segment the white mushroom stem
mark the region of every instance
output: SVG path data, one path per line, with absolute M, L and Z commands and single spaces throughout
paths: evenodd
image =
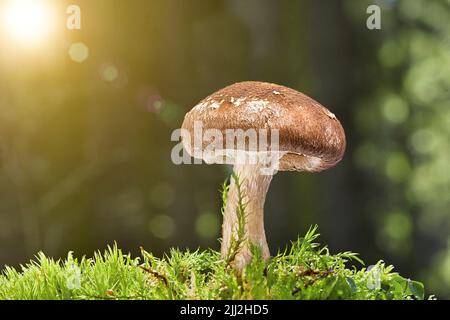
M 264 259 L 268 259 L 270 254 L 266 239 L 264 225 L 264 205 L 267 192 L 273 175 L 262 174 L 262 169 L 268 169 L 258 164 L 243 164 L 234 166 L 234 172 L 239 178 L 241 185 L 241 192 L 244 197 L 243 201 L 246 205 L 245 212 L 246 217 L 245 222 L 245 240 L 241 245 L 234 258 L 234 264 L 237 269 L 241 269 L 250 262 L 251 258 L 250 244 L 259 246 Z M 222 231 L 222 237 L 221 253 L 224 258 L 229 257 L 233 238 L 237 240 L 238 217 L 237 212 L 239 201 L 238 191 L 235 180 L 231 179 L 226 206 L 224 212 Z

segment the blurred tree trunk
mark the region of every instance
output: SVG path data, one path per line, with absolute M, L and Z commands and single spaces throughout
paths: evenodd
M 317 95 L 317 99 L 336 113 L 346 132 L 347 144 L 346 154 L 342 162 L 336 167 L 321 175 L 320 191 L 320 221 L 321 231 L 324 236 L 324 241 L 328 243 L 333 250 L 350 250 L 358 252 L 376 252 L 371 231 L 364 215 L 367 196 L 362 178 L 355 173 L 352 161 L 352 155 L 356 139 L 353 129 L 352 105 L 358 97 L 359 87 L 365 84 L 356 82 L 359 58 L 356 48 L 356 35 L 344 12 L 344 1 L 310 0 L 308 14 L 311 47 L 309 49 L 311 58 L 310 62 L 313 79 L 313 92 Z

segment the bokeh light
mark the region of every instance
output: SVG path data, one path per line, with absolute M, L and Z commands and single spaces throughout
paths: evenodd
M 416 131 L 411 135 L 410 142 L 414 150 L 418 153 L 424 153 L 422 154 L 428 153 L 434 150 L 437 144 L 437 140 L 438 138 L 437 136 L 432 130 L 428 129 L 420 129 Z
M 84 43 L 80 42 L 71 45 L 69 49 L 69 55 L 71 59 L 75 62 L 80 63 L 84 62 L 89 56 L 89 49 Z
M 5 2 L 1 8 L 1 17 L 4 24 L 4 31 L 5 35 L 10 41 L 21 45 L 32 46 L 44 43 L 52 33 L 54 28 L 54 14 L 50 5 L 44 0 L 10 0 Z
M 219 215 L 214 213 L 209 212 L 205 212 L 198 216 L 195 224 L 196 232 L 200 237 L 208 239 L 220 236 L 219 235 L 220 224 L 219 219 Z
M 388 178 L 395 182 L 400 182 L 406 179 L 409 174 L 411 169 L 408 160 L 404 154 L 400 152 L 392 152 L 387 154 L 386 162 L 385 167 L 385 172 Z
M 161 209 L 165 209 L 167 208 L 174 202 L 175 198 L 175 194 L 173 189 L 171 185 L 165 182 L 162 182 L 157 184 L 153 187 L 149 193 L 149 198 L 152 204 L 156 207 Z
M 382 112 L 384 117 L 390 122 L 395 124 L 399 124 L 405 121 L 409 115 L 409 111 L 408 106 L 403 99 L 397 95 L 393 94 L 389 94 L 385 99 L 382 105 Z
M 119 71 L 116 66 L 112 65 L 104 65 L 100 70 L 100 74 L 102 79 L 107 82 L 113 82 L 117 80 L 119 76 Z
M 387 214 L 382 224 L 377 240 L 380 246 L 396 254 L 404 255 L 410 250 L 411 246 L 409 241 L 413 231 L 414 226 L 411 218 L 409 214 L 400 210 L 396 210 Z
M 175 224 L 174 220 L 170 216 L 162 214 L 161 215 L 157 215 L 153 217 L 150 221 L 149 226 L 150 231 L 153 235 L 154 236 L 161 239 L 166 239 L 170 237 L 174 234 L 175 230 Z

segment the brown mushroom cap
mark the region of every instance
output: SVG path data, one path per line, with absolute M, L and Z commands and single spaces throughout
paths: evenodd
M 280 160 L 279 170 L 288 171 L 288 170 L 318 172 L 336 165 L 342 158 L 345 151 L 346 143 L 344 130 L 336 116 L 323 106 L 311 98 L 295 90 L 284 86 L 264 82 L 248 81 L 234 84 L 217 91 L 204 99 L 186 114 L 182 127 L 192 133 L 194 129 L 194 121 L 202 121 L 203 130 L 210 129 L 217 129 L 224 133 L 228 129 L 256 129 L 279 130 L 279 149 L 283 154 Z

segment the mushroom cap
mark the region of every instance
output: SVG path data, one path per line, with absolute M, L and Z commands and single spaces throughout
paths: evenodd
M 334 166 L 343 158 L 346 146 L 345 132 L 336 116 L 323 106 L 311 98 L 291 88 L 271 83 L 252 81 L 247 81 L 230 85 L 210 95 L 204 99 L 186 114 L 182 127 L 193 136 L 195 121 L 201 121 L 203 130 L 216 129 L 223 133 L 228 129 L 239 130 L 253 129 L 257 131 L 261 129 L 273 130 L 278 128 L 280 157 L 278 170 L 285 171 L 301 171 L 318 172 Z M 184 137 L 183 142 L 187 151 L 196 158 L 196 154 L 190 147 L 193 143 L 193 138 L 188 144 Z M 210 142 L 202 141 L 201 149 L 205 148 Z

